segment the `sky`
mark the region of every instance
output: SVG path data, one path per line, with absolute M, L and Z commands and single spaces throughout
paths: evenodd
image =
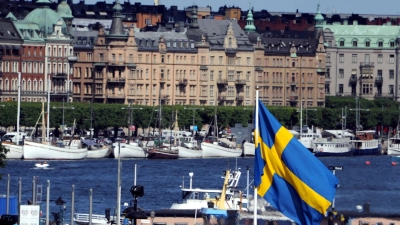
M 161 4 L 166 5 L 168 8 L 172 5 L 177 5 L 179 10 L 185 7 L 190 6 L 194 3 L 199 6 L 205 6 L 210 5 L 213 11 L 217 11 L 220 6 L 237 6 L 245 10 L 249 8 L 250 1 L 255 10 L 265 9 L 272 12 L 296 12 L 297 8 L 300 13 L 310 13 L 315 12 L 319 1 L 321 13 L 332 13 L 333 10 L 336 13 L 374 14 L 395 15 L 400 15 L 400 0 L 246 0 L 231 0 L 227 1 L 217 0 L 159 0 Z M 140 2 L 145 5 L 153 5 L 155 0 L 130 0 L 131 3 Z M 86 3 L 92 4 L 96 2 L 96 0 L 85 0 Z M 104 0 L 109 3 L 114 2 L 114 0 Z M 129 1 L 127 0 L 120 0 L 120 2 Z M 75 3 L 78 0 L 74 0 Z

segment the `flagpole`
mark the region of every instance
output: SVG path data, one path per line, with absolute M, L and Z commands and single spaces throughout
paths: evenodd
M 259 88 L 260 87 L 256 86 L 256 100 L 255 104 L 256 108 L 255 119 L 255 127 L 254 138 L 254 142 L 256 145 L 259 144 L 259 105 Z M 257 188 L 258 187 L 254 186 L 254 217 L 253 225 L 257 225 L 257 208 L 258 206 L 257 201 L 258 197 Z M 254 146 L 257 147 L 259 146 Z

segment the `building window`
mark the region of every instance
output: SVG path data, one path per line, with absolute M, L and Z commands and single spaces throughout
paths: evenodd
M 370 41 L 368 39 L 365 44 L 366 47 L 370 47 Z
M 352 63 L 357 63 L 357 54 L 352 54 Z
M 390 55 L 389 62 L 390 64 L 394 64 L 395 59 L 394 61 L 394 55 Z
M 394 70 L 389 70 L 389 79 L 394 79 Z
M 394 94 L 394 85 L 389 85 L 389 94 Z
M 339 57 L 339 63 L 344 63 L 344 54 L 340 54 Z
M 331 62 L 330 53 L 327 53 L 326 62 L 329 63 Z M 304 66 L 303 64 L 302 66 Z
M 339 69 L 339 73 L 338 78 L 344 78 L 344 69 Z
M 394 41 L 390 41 L 390 47 L 395 47 L 395 42 Z
M 104 55 L 105 54 L 101 53 L 99 55 L 99 61 L 102 62 L 104 61 Z
M 382 70 L 377 70 L 377 75 L 378 77 L 382 77 Z
M 339 88 L 338 92 L 341 93 L 345 92 L 344 91 L 343 84 L 339 84 Z
M 344 40 L 340 40 L 339 42 L 339 46 L 343 47 L 345 45 L 345 41 Z
M 151 19 L 145 19 L 145 25 L 151 25 Z
M 352 43 L 353 47 L 357 47 L 357 41 L 355 40 L 354 39 Z
M 378 58 L 377 62 L 379 63 L 383 63 L 383 54 L 378 54 Z
M 378 41 L 378 47 L 383 47 L 383 41 Z
M 214 63 L 214 58 L 216 57 L 212 56 L 210 58 L 210 64 L 213 65 Z

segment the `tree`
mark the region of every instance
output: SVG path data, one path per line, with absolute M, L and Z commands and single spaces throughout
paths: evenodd
M 1 143 L 0 141 L 0 167 L 3 168 L 5 167 L 6 163 L 6 154 L 10 151 L 4 147 Z M 0 179 L 2 178 L 2 174 L 0 174 Z

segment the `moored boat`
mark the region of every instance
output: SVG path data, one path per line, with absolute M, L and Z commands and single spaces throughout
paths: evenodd
M 179 158 L 201 158 L 203 154 L 203 153 L 202 149 L 198 146 L 197 141 L 194 137 L 188 136 L 190 137 L 180 137 L 179 139 L 179 143 L 178 150 Z
M 49 167 L 49 164 L 46 162 L 42 162 L 44 163 L 36 163 L 35 166 L 37 168 L 45 168 Z
M 333 138 L 320 138 L 315 140 L 314 143 L 314 148 L 313 153 L 317 156 L 348 156 L 353 155 L 353 150 L 352 150 L 350 142 L 350 138 L 335 138 L 331 137 Z
M 254 156 L 255 154 L 255 144 L 250 142 L 246 142 L 248 141 L 244 142 L 242 147 L 243 149 L 243 156 Z
M 400 155 L 400 135 L 397 133 L 394 137 L 390 138 L 388 147 L 387 152 L 388 155 Z
M 147 153 L 145 149 L 142 147 L 142 143 L 140 142 L 130 142 L 129 144 L 127 143 L 120 143 L 118 147 L 118 143 L 113 143 L 113 153 L 115 158 L 121 157 L 122 158 L 143 158 L 147 157 Z
M 109 151 L 108 147 L 105 145 L 100 144 L 95 142 L 95 141 L 87 139 L 81 141 L 82 145 L 82 147 L 86 147 L 88 151 L 86 158 L 93 159 L 104 158 L 108 155 L 107 154 Z
M 155 147 L 147 150 L 148 158 L 151 159 L 178 159 L 179 156 L 178 151 L 177 149 L 171 149 L 170 147 L 162 146 L 158 146 L 160 147 Z
M 224 181 L 222 189 L 210 189 L 192 188 L 192 181 L 193 173 L 189 173 L 190 179 L 190 186 L 186 189 L 183 184 L 181 189 L 182 193 L 182 199 L 180 202 L 174 203 L 171 205 L 170 209 L 177 209 L 181 210 L 188 209 L 215 208 L 220 209 L 228 209 L 248 211 L 243 205 L 247 205 L 247 198 L 242 192 L 237 189 L 237 187 L 241 174 L 240 170 L 233 171 L 227 170 L 222 177 Z
M 365 130 L 363 131 L 357 131 L 355 136 L 355 140 L 351 140 L 352 146 L 351 148 L 353 152 L 354 150 L 354 155 L 376 155 L 381 154 L 381 144 L 380 144 L 378 139 L 374 138 L 375 131 L 373 130 Z
M 22 159 L 23 157 L 23 145 L 21 145 L 17 144 L 17 132 L 8 132 L 1 138 L 2 144 L 8 151 L 6 155 L 6 158 L 9 159 Z M 26 134 L 21 132 L 20 131 L 18 139 L 19 140 L 18 142 L 22 141 L 25 138 Z
M 239 157 L 243 154 L 241 149 L 236 147 L 234 143 L 232 143 L 229 139 L 223 138 L 210 137 L 206 139 L 201 143 L 201 147 L 203 151 L 203 158 L 208 157 Z

